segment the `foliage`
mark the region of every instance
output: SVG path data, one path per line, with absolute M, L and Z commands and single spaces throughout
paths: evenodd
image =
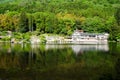
M 115 17 L 118 25 L 120 26 L 120 8 L 118 8 L 115 14 Z
M 119 9 L 120 1 L 118 0 L 25 0 L 27 1 L 21 0 L 0 0 L 0 24 L 0 31 L 4 31 L 11 30 L 9 31 L 19 32 L 17 31 L 24 33 L 31 31 L 35 31 L 40 34 L 47 33 L 62 34 L 67 35 L 71 35 L 72 33 L 76 28 L 81 29 L 88 32 L 102 33 L 106 32 L 110 34 L 110 40 L 116 40 L 119 36 L 120 33 L 119 29 L 120 25 L 120 7 Z M 115 35 L 114 33 L 115 31 Z
M 24 33 L 28 31 L 29 31 L 28 24 L 28 20 L 27 16 L 25 12 L 21 12 L 20 17 L 19 25 L 20 29 L 19 27 L 20 32 Z
M 40 36 L 41 43 L 46 43 L 46 37 L 43 35 Z

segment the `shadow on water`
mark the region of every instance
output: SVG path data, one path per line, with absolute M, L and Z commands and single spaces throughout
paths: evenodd
M 119 77 L 120 71 L 120 43 L 111 43 L 108 45 L 41 45 L 35 44 L 37 45 L 23 44 L 15 44 L 1 43 L 0 46 L 0 79 L 3 80 L 120 80 L 120 75 Z

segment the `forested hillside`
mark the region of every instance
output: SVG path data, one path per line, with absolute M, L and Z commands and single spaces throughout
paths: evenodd
M 45 33 L 62 34 L 67 35 L 71 35 L 72 32 L 76 29 L 82 29 L 87 32 L 101 33 L 106 32 L 110 34 L 110 40 L 115 40 L 120 39 L 120 0 L 0 0 L 0 31 L 7 31 L 9 30 L 14 32 L 18 32 L 25 33 L 31 31 L 32 31 L 36 32 L 36 36 L 37 35 Z

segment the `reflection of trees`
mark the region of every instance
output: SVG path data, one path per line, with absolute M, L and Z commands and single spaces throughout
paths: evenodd
M 72 59 L 74 55 L 71 50 L 67 49 L 59 49 L 61 50 L 57 49 L 51 49 L 43 52 L 41 49 L 38 55 L 37 53 L 37 57 L 36 64 L 42 67 L 50 67 L 60 64 L 66 63 L 70 63 L 75 59 Z
M 1 68 L 4 68 L 9 67 L 7 68 L 14 67 L 24 69 L 31 69 L 31 68 L 35 69 L 39 69 L 49 67 L 55 66 L 60 64 L 73 63 L 76 61 L 78 62 L 81 61 L 85 63 L 87 64 L 85 65 L 90 65 L 92 66 L 95 65 L 100 65 L 100 64 L 102 65 L 108 62 L 105 62 L 106 57 L 107 56 L 109 62 L 110 62 L 110 56 L 109 58 L 107 54 L 102 55 L 104 54 L 99 54 L 97 51 L 95 52 L 92 51 L 84 52 L 84 54 L 76 56 L 70 47 L 60 47 L 60 49 L 58 48 L 54 48 L 46 50 L 45 49 L 45 45 L 35 45 L 33 46 L 28 44 L 24 44 L 22 45 L 19 44 L 15 45 L 11 45 L 7 47 L 3 46 L 3 51 L 5 48 L 6 52 L 2 52 L 0 56 L 0 63 Z M 10 49 L 11 49 L 11 53 L 8 54 L 7 50 Z M 102 62 L 103 60 L 104 62 Z M 111 64 L 107 64 L 109 65 Z M 3 54 L 4 53 L 6 54 Z M 90 54 L 87 54 L 88 53 Z M 92 64 L 94 65 L 92 65 L 91 64 Z
M 54 79 L 54 76 L 58 77 L 60 80 L 64 80 L 65 79 L 60 79 L 66 76 L 70 78 L 75 78 L 74 80 L 80 79 L 83 80 L 90 80 L 88 79 L 95 80 L 119 80 L 120 78 L 120 56 L 119 51 L 120 46 L 116 45 L 112 45 L 115 47 L 110 47 L 110 51 L 106 52 L 97 51 L 84 51 L 84 54 L 80 54 L 76 56 L 77 55 L 72 53 L 74 53 L 70 47 L 58 48 L 54 48 L 45 50 L 45 46 L 44 45 L 40 45 L 37 47 L 31 47 L 31 45 L 26 45 L 26 44 L 22 46 L 18 44 L 16 45 L 12 45 L 0 47 L 0 50 L 5 49 L 5 51 L 0 51 L 0 69 L 12 69 L 10 70 L 16 69 L 25 70 L 22 72 L 29 70 L 29 71 L 32 70 L 30 74 L 35 71 L 41 71 L 37 73 L 36 73 L 38 78 L 36 79 L 40 79 L 41 76 L 47 76 L 49 78 Z M 11 49 L 11 52 L 8 53 L 7 49 Z M 52 71 L 52 75 L 51 73 Z M 46 80 L 48 80 L 47 78 Z M 110 53 L 112 54 L 109 54 Z M 85 76 L 87 77 L 84 77 Z
M 0 53 L 0 68 L 12 68 L 27 69 L 39 69 L 43 68 L 50 67 L 60 64 L 68 63 L 72 63 L 76 60 L 73 58 L 75 58 L 72 50 L 71 49 L 71 48 L 55 49 L 53 49 L 45 50 L 45 46 L 43 45 L 34 48 L 29 45 L 25 45 L 27 44 L 23 45 L 18 44 L 16 45 L 9 46 L 6 48 L 7 47 L 3 48 L 2 47 L 3 51 L 5 48 L 5 51 Z M 9 54 L 8 51 L 6 50 L 11 49 L 11 51 Z
M 120 58 L 118 58 L 115 66 L 116 74 L 116 80 L 120 80 Z
M 1 54 L 0 57 L 0 68 L 14 68 L 16 66 L 17 68 L 20 64 L 19 63 L 19 57 L 17 55 L 13 55 L 4 53 L 5 54 Z
M 3 44 L 5 43 L 2 44 L 1 42 L 2 46 L 1 44 L 0 57 L 0 68 L 6 68 L 4 69 L 9 68 L 19 68 L 26 63 L 26 61 L 25 59 L 28 59 L 26 58 L 22 58 L 24 59 L 25 63 L 21 61 L 23 60 L 21 59 L 24 53 L 25 52 L 23 51 L 28 52 L 29 48 L 28 50 L 29 46 L 25 47 L 25 44 L 23 48 L 21 44 L 11 44 L 7 43 L 9 44 Z M 26 57 L 26 54 L 25 55 Z

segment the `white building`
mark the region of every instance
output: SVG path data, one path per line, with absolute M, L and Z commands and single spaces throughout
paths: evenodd
M 46 43 L 49 44 L 60 44 L 64 42 L 64 37 L 58 36 L 46 36 Z
M 109 34 L 105 33 L 84 33 L 83 30 L 75 30 L 73 34 L 72 35 L 72 42 L 74 43 L 87 44 L 106 44 L 107 42 L 107 40 L 109 36 Z

